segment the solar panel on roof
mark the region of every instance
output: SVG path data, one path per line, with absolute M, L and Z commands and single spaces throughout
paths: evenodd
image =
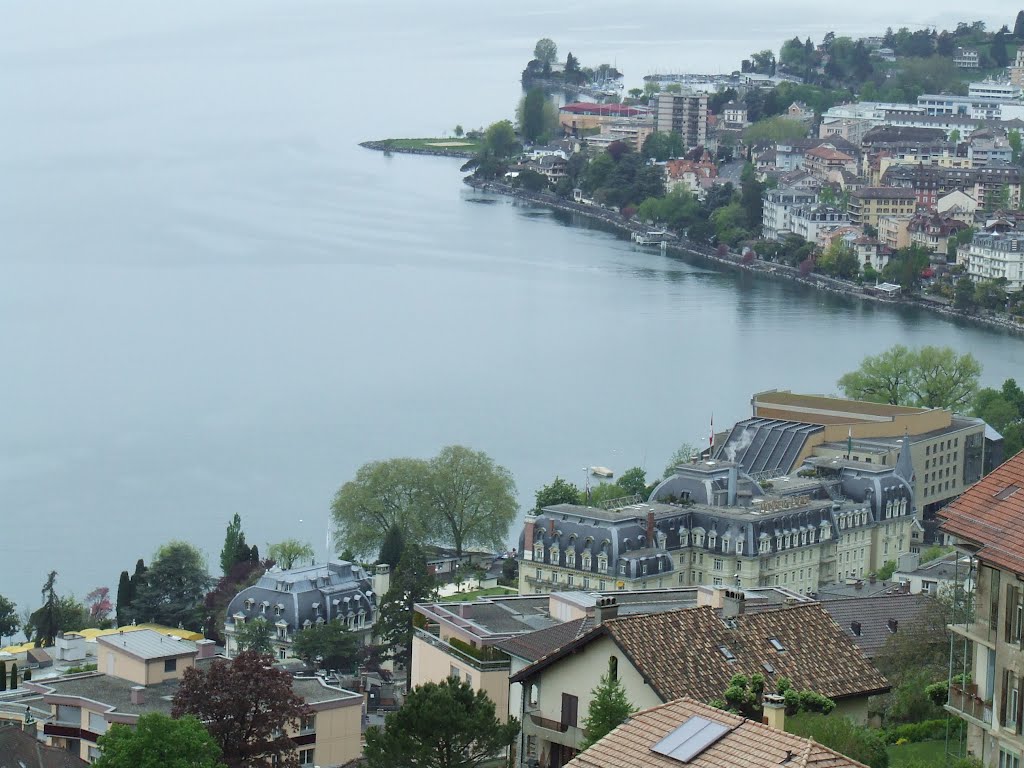
M 653 746 L 651 750 L 657 753 L 685 763 L 690 761 L 720 739 L 732 729 L 728 726 L 699 716 L 691 717 Z

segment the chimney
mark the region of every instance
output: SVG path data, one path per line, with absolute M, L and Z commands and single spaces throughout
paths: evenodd
M 145 705 L 145 686 L 132 686 L 130 693 L 130 700 L 133 705 Z
M 379 600 L 390 590 L 390 565 L 386 563 L 375 565 L 375 570 L 372 578 L 373 592 L 377 595 Z
M 763 723 L 780 731 L 784 731 L 785 721 L 785 700 L 783 696 L 778 694 L 765 694 L 763 697 Z
M 898 630 L 898 620 L 893 618 L 889 618 L 887 623 L 890 633 L 895 634 Z
M 730 508 L 736 505 L 737 488 L 738 478 L 738 469 L 734 462 L 728 469 L 728 489 L 727 504 Z
M 524 529 L 523 555 L 524 559 L 529 559 L 533 557 L 534 536 L 536 521 L 536 517 L 529 515 L 525 518 Z
M 869 576 L 869 583 L 873 585 L 877 583 L 877 578 L 876 574 L 872 572 Z
M 861 636 L 861 622 L 857 621 L 851 621 L 851 630 L 855 636 Z
M 615 596 L 599 597 L 595 606 L 594 618 L 597 625 L 602 624 L 608 620 L 616 618 L 618 613 L 618 605 Z
M 863 587 L 863 581 L 858 579 L 855 583 L 854 585 L 854 589 L 857 590 L 861 590 Z
M 215 654 L 215 641 L 207 639 L 197 641 L 197 652 L 196 659 L 203 659 L 212 658 Z
M 727 589 L 723 591 L 722 612 L 722 617 L 727 619 L 736 617 L 744 613 L 745 595 L 742 591 Z
M 654 546 L 655 542 L 655 531 L 654 512 L 650 509 L 647 513 L 647 546 L 650 547 Z

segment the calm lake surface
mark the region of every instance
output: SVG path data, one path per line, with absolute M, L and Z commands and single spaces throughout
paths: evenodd
M 897 342 L 949 344 L 979 356 L 990 384 L 1024 372 L 1024 342 L 995 332 L 957 325 L 921 312 L 880 308 L 664 257 L 550 212 L 465 190 L 455 160 L 374 154 L 355 145 L 363 139 L 437 134 L 510 116 L 519 94 L 518 77 L 537 38 L 548 35 L 587 64 L 614 61 L 632 88 L 651 70 L 732 71 L 743 56 L 797 34 L 819 39 L 829 28 L 862 35 L 906 24 L 956 24 L 962 5 L 945 0 L 914 9 L 873 0 L 850 7 L 804 2 L 720 4 L 707 18 L 688 4 L 657 0 L 634 12 L 608 0 L 552 4 L 529 0 L 501 9 L 489 3 L 321 2 L 100 0 L 21 3 L 4 0 L 0 46 L 0 362 L 0 593 L 35 608 L 47 570 L 59 570 L 58 588 L 82 596 L 174 537 L 192 541 L 208 552 L 214 570 L 228 519 L 237 511 L 253 544 L 297 535 L 324 550 L 330 498 L 364 461 L 400 455 L 427 456 L 456 441 L 484 450 L 514 472 L 524 502 L 557 473 L 581 483 L 582 467 L 602 463 L 618 470 L 639 464 L 658 474 L 676 445 L 705 440 L 711 413 L 719 427 L 748 415 L 751 394 L 772 387 L 825 392 L 862 357 Z M 980 3 L 970 17 L 1011 24 L 1005 4 Z

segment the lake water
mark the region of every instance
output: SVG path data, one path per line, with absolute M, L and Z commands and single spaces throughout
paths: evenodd
M 520 73 L 536 39 L 548 35 L 587 64 L 615 62 L 633 87 L 651 70 L 731 71 L 744 55 L 798 33 L 818 39 L 830 28 L 862 34 L 902 24 L 955 23 L 961 6 L 945 0 L 886 19 L 891 6 L 876 0 L 818 13 L 818 2 L 732 3 L 704 19 L 687 4 L 658 0 L 635 12 L 609 0 L 551 4 L 528 0 L 503 9 L 484 3 L 313 2 L 104 0 L 21 3 L 4 0 L 0 52 L 0 235 L 0 515 L 0 593 L 34 607 L 47 570 L 59 570 L 58 588 L 82 596 L 96 585 L 116 586 L 118 573 L 172 537 L 196 542 L 216 561 L 226 523 L 238 511 L 250 541 L 261 545 L 293 534 L 324 549 L 330 498 L 367 459 L 428 454 L 455 441 L 482 449 L 513 471 L 524 502 L 557 472 L 580 484 L 584 465 L 661 469 L 678 443 L 704 441 L 712 411 L 719 428 L 748 414 L 751 393 L 773 387 L 826 392 L 862 357 L 897 342 L 950 344 L 978 355 L 992 384 L 1024 370 L 1024 343 L 914 311 L 881 308 L 664 257 L 553 213 L 472 192 L 461 184 L 456 160 L 374 154 L 355 146 L 359 140 L 477 127 L 513 113 Z M 996 24 L 1006 7 L 984 2 L 971 13 Z

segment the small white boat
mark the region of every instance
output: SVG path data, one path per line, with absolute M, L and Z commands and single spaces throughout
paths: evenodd
M 592 475 L 598 477 L 607 478 L 611 478 L 615 475 L 612 470 L 606 467 L 600 466 L 594 466 L 590 468 L 590 470 Z

